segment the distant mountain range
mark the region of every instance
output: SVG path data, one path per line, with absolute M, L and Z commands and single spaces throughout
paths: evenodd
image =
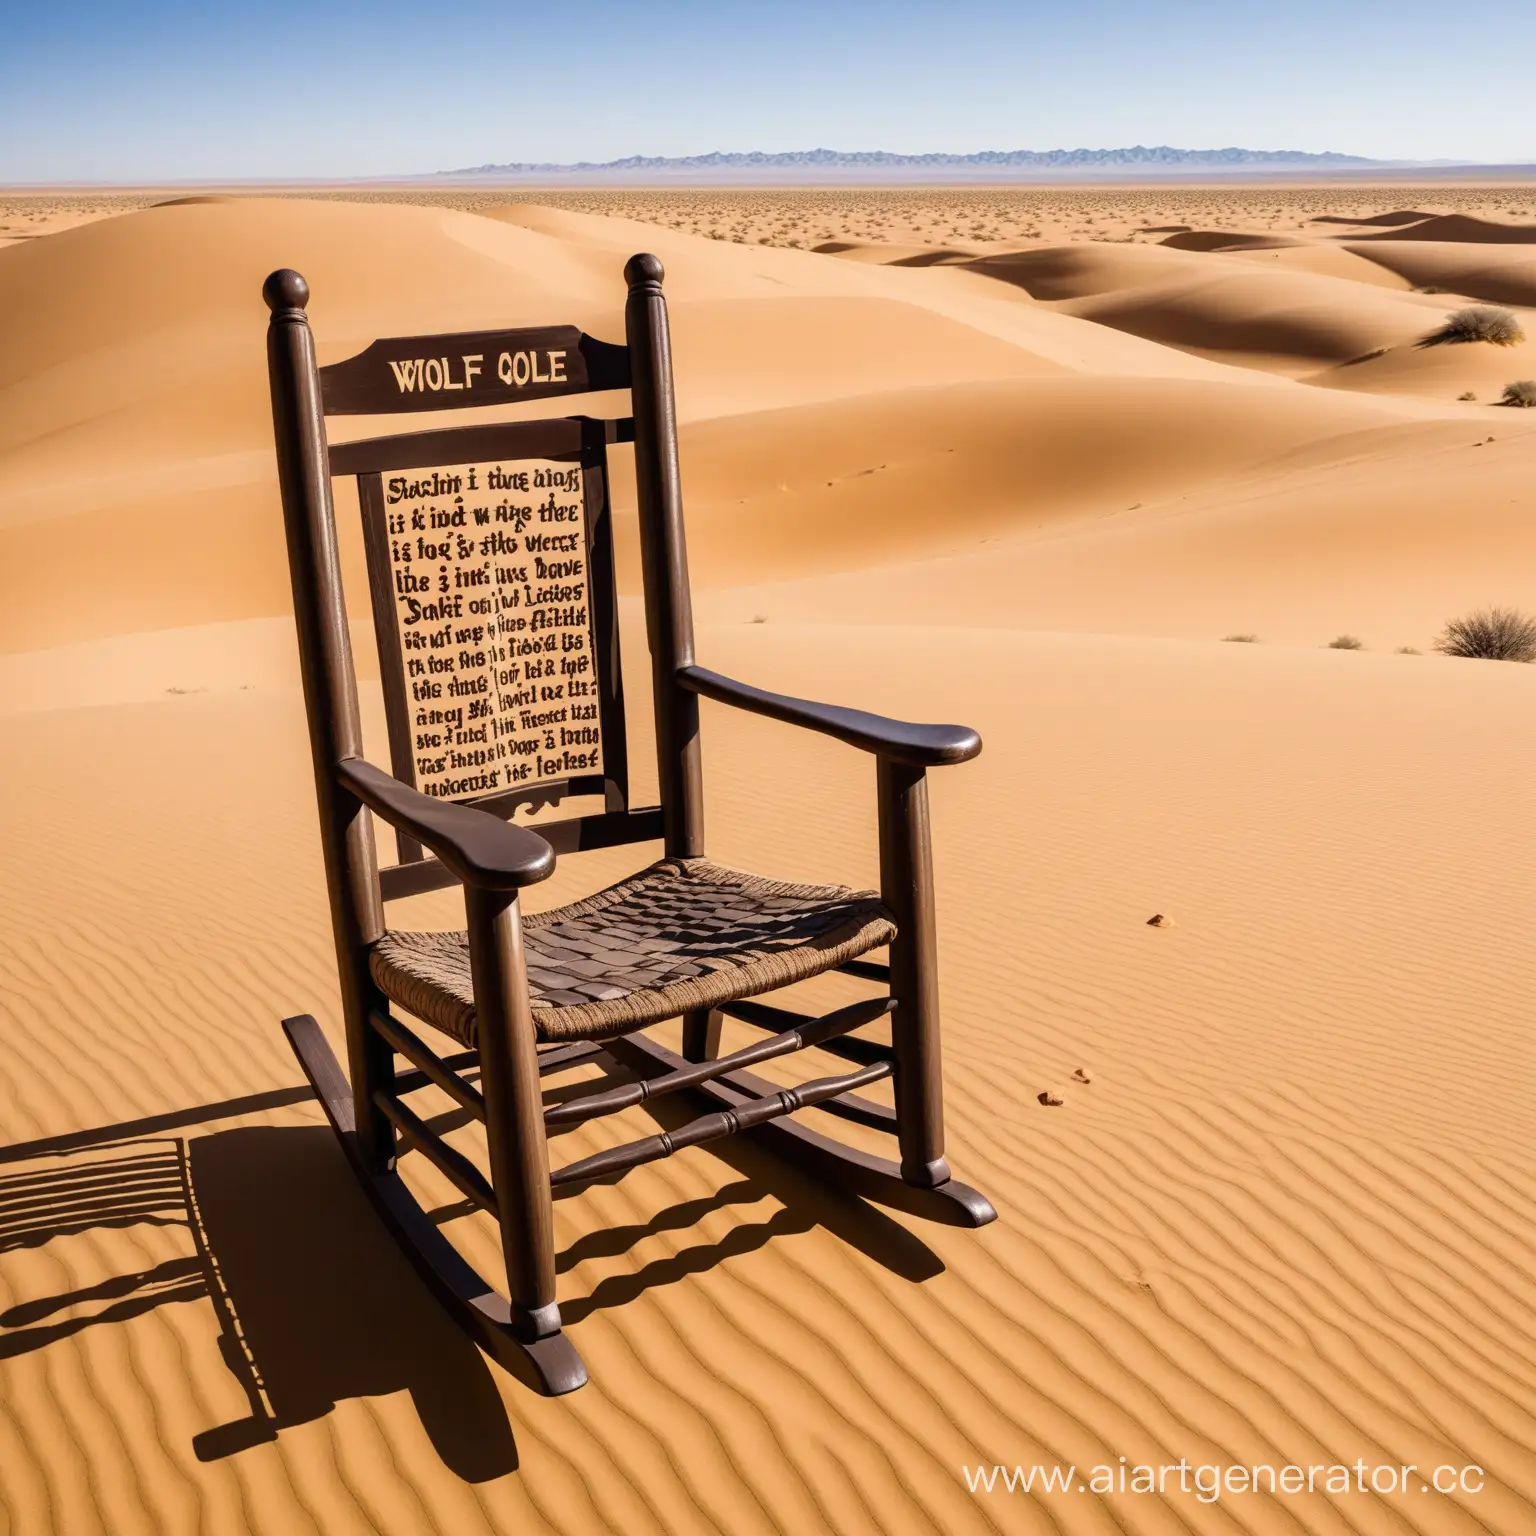
M 1140 145 L 1127 148 L 989 151 L 966 154 L 933 153 L 912 155 L 878 151 L 846 152 L 824 149 L 778 153 L 720 152 L 684 157 L 632 156 L 607 162 L 545 163 L 515 162 L 483 165 L 438 174 L 450 177 L 494 180 L 663 181 L 761 181 L 789 175 L 798 181 L 1051 179 L 1067 175 L 1148 175 L 1211 172 L 1368 169 L 1398 164 L 1334 152 L 1312 153 L 1290 150 L 1257 150 L 1235 147 L 1207 150 Z

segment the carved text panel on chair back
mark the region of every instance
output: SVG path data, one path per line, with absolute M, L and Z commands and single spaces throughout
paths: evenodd
M 632 438 L 632 421 L 573 416 L 454 427 L 331 445 L 331 473 L 356 475 L 394 776 L 432 797 L 478 803 L 503 815 L 576 796 L 601 795 L 605 812 L 628 811 L 628 774 L 606 448 Z M 325 415 L 384 414 L 505 405 L 583 391 L 629 388 L 629 349 L 598 341 L 569 326 L 379 340 L 354 357 L 319 370 Z M 413 839 L 401 838 L 402 863 L 421 857 Z

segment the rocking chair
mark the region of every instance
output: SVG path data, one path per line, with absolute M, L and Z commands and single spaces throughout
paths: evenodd
M 746 1130 L 828 1186 L 950 1225 L 979 1227 L 996 1217 L 986 1198 L 952 1178 L 944 1154 L 935 935 L 925 769 L 974 758 L 982 743 L 968 727 L 911 724 L 762 691 L 695 663 L 662 263 L 643 253 L 627 263 L 626 346 L 600 342 L 569 326 L 380 340 L 350 359 L 317 369 L 304 278 L 285 268 L 267 278 L 269 375 L 288 554 L 347 1047 L 347 1075 L 308 1014 L 282 1025 L 364 1188 L 414 1264 L 481 1347 L 545 1394 L 565 1393 L 587 1380 L 558 1308 L 551 1194 Z M 698 699 L 703 697 L 832 736 L 876 757 L 881 892 L 768 880 L 705 860 Z M 630 806 L 606 456 L 609 444 L 633 442 L 660 788 L 659 807 Z M 332 475 L 356 475 L 392 758 L 390 774 L 365 761 L 331 493 Z M 326 416 L 439 410 L 627 388 L 632 418 L 545 417 L 328 444 Z M 485 1282 L 442 1234 L 395 1171 L 397 1155 L 415 1149 L 500 1225 L 509 1297 Z M 686 1089 L 715 1106 L 690 1122 L 550 1171 L 545 1130 L 620 1111 Z M 522 915 L 517 892 L 551 875 L 557 854 L 661 840 L 665 857 L 601 892 L 552 911 Z M 752 999 L 830 970 L 884 985 L 882 995 L 814 1017 Z M 383 903 L 457 883 L 463 886 L 468 931 L 418 934 L 385 928 Z M 406 1101 L 433 1085 L 485 1125 L 489 1174 L 443 1139 Z M 806 1106 L 894 1136 L 900 1162 L 871 1155 L 788 1118 Z M 545 1107 L 542 1078 L 587 1061 L 620 1066 L 630 1081 Z M 780 1089 L 747 1069 L 815 1046 L 854 1068 Z M 588 802 L 586 813 L 527 827 L 512 815 L 572 798 Z M 722 1014 L 766 1032 L 768 1038 L 720 1056 Z M 370 811 L 396 831 L 398 862 L 378 867 Z M 681 1056 L 643 1032 L 681 1018 Z M 459 1046 L 447 1056 L 428 1046 L 402 1012 Z M 891 1077 L 894 1109 L 858 1092 Z M 890 1044 L 854 1032 L 888 1017 Z M 888 965 L 859 957 L 888 945 Z

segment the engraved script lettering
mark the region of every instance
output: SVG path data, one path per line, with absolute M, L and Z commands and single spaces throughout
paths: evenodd
M 390 579 L 403 657 L 417 785 L 425 795 L 454 799 L 601 772 L 602 750 L 585 519 L 584 476 L 581 466 L 544 459 L 458 465 L 383 477 Z M 433 386 L 433 361 L 445 378 L 446 358 L 393 366 L 404 390 Z M 460 388 L 473 386 L 468 357 Z

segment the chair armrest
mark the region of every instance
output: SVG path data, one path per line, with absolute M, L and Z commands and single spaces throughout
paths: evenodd
M 824 733 L 885 759 L 923 768 L 965 762 L 979 754 L 982 744 L 978 733 L 962 725 L 909 723 L 846 707 L 812 702 L 759 689 L 692 664 L 679 668 L 675 675 L 679 684 L 692 692 L 764 716 Z
M 405 831 L 436 855 L 443 865 L 467 885 L 489 891 L 509 891 L 544 880 L 553 872 L 556 860 L 552 847 L 530 829 L 512 825 L 489 813 L 465 805 L 427 797 L 362 758 L 349 758 L 338 763 L 336 773 L 343 786 L 393 827 Z

